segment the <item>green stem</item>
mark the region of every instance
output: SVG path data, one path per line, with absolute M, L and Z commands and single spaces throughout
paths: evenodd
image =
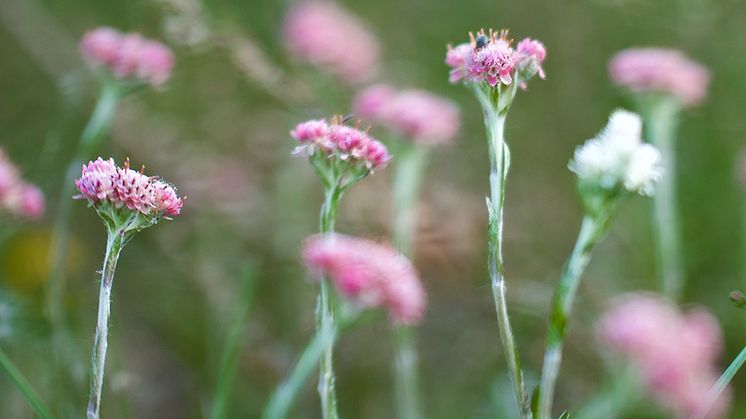
M 87 419 L 99 419 L 100 407 L 104 377 L 106 356 L 108 344 L 108 326 L 110 315 L 111 293 L 117 262 L 125 241 L 125 234 L 123 230 L 115 230 L 108 233 L 107 244 L 102 273 L 99 300 L 99 304 L 96 329 L 91 359 L 91 369 L 90 394 L 87 411 Z
M 335 376 L 333 368 L 333 341 L 329 340 L 324 350 L 324 354 L 320 361 L 318 391 L 321 400 L 322 414 L 323 419 L 338 419 L 335 385 Z M 325 197 L 320 216 L 320 230 L 322 234 L 333 233 L 334 229 L 339 202 L 343 191 L 336 180 L 326 188 Z M 335 326 L 333 294 L 329 281 L 324 277 L 321 282 L 317 310 L 316 327 L 317 331 L 324 330 L 333 330 Z
M 658 182 L 653 200 L 655 227 L 655 234 L 658 250 L 659 268 L 664 294 L 675 300 L 679 300 L 684 289 L 685 274 L 683 265 L 681 244 L 679 214 L 677 202 L 676 176 L 677 172 L 675 138 L 676 119 L 680 106 L 674 100 L 662 98 L 655 101 L 647 106 L 646 117 L 646 134 L 649 140 L 661 151 L 663 164 L 667 174 Z
M 738 371 L 746 361 L 746 347 L 744 347 L 716 382 L 708 393 L 705 406 L 703 409 L 690 417 L 690 419 L 701 419 L 707 417 L 707 414 L 717 401 L 720 396 Z
M 38 416 L 43 419 L 50 419 L 55 418 L 48 409 L 34 390 L 29 382 L 12 362 L 2 349 L 0 349 L 0 368 L 6 373 L 8 377 L 18 389 L 26 400 L 29 405 Z
M 538 415 L 538 419 L 547 419 L 551 418 L 552 405 L 555 391 L 556 382 L 560 368 L 563 344 L 566 336 L 571 312 L 583 272 L 588 264 L 593 249 L 605 232 L 608 218 L 608 214 L 603 214 L 596 218 L 585 216 L 582 223 L 578 237 L 573 250 L 563 269 L 559 283 L 555 291 L 549 326 L 541 378 Z
M 247 264 L 242 275 L 243 282 L 239 302 L 227 335 L 221 359 L 214 400 L 210 416 L 211 419 L 222 419 L 228 417 L 230 400 L 237 370 L 238 358 L 241 344 L 243 340 L 254 293 L 254 265 Z
M 422 419 L 423 417 L 419 395 L 418 364 L 418 354 L 416 346 L 416 336 L 412 328 L 405 326 L 399 326 L 395 331 L 396 348 L 395 363 L 395 406 L 398 419 Z

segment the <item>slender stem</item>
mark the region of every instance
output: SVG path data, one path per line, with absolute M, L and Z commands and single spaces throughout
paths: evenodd
M 336 327 L 319 329 L 306 347 L 293 369 L 287 378 L 280 384 L 272 395 L 262 415 L 262 419 L 283 419 L 287 416 L 291 407 L 297 396 L 304 386 L 320 359 L 322 359 L 328 348 L 333 346 L 338 333 Z M 326 326 L 331 325 L 327 323 Z
M 226 338 L 220 365 L 215 394 L 210 416 L 211 419 L 222 419 L 228 417 L 230 399 L 237 370 L 238 356 L 245 333 L 246 325 L 253 299 L 255 282 L 254 277 L 255 272 L 253 265 L 247 264 L 242 275 L 243 282 L 238 304 Z
M 517 404 L 522 418 L 531 418 L 531 407 L 521 368 L 519 355 L 510 323 L 507 306 L 506 291 L 503 270 L 502 243 L 503 219 L 503 208 L 505 193 L 505 184 L 510 162 L 510 157 L 508 147 L 504 140 L 505 112 L 498 113 L 490 110 L 483 103 L 485 122 L 487 128 L 490 163 L 490 196 L 488 200 L 489 221 L 488 230 L 488 265 L 501 340 L 509 369 Z
M 397 155 L 398 163 L 393 185 L 394 216 L 393 223 L 394 240 L 401 252 L 411 257 L 414 252 L 414 241 L 416 226 L 416 203 L 427 158 L 427 149 L 407 143 L 402 148 Z M 419 419 L 423 417 L 419 393 L 418 378 L 418 354 L 416 346 L 416 336 L 413 329 L 409 327 L 401 326 L 395 329 L 395 354 L 394 370 L 395 384 L 394 388 L 395 410 L 399 419 Z
M 604 232 L 606 223 L 606 215 L 602 215 L 599 220 L 588 216 L 584 217 L 576 243 L 572 252 L 563 269 L 559 283 L 555 291 L 549 326 L 541 378 L 538 415 L 538 419 L 550 419 L 556 382 L 560 368 L 564 340 L 566 336 L 571 311 L 578 289 L 582 275 L 590 259 L 592 250 Z
M 744 347 L 720 377 L 710 390 L 707 395 L 705 407 L 691 416 L 690 419 L 701 419 L 707 417 L 707 414 L 715 404 L 722 393 L 742 366 L 746 360 L 746 347 Z
M 335 385 L 335 376 L 333 368 L 333 341 L 329 340 L 324 350 L 324 354 L 320 361 L 318 391 L 321 400 L 322 414 L 323 419 L 338 419 Z M 323 235 L 333 232 L 339 203 L 343 191 L 337 181 L 327 187 L 325 193 L 325 199 L 322 207 L 320 219 L 320 230 Z M 324 278 L 321 283 L 317 309 L 316 324 L 317 332 L 322 330 L 335 329 L 333 294 L 328 280 Z
M 623 417 L 639 402 L 642 397 L 642 390 L 645 386 L 641 383 L 636 370 L 627 366 L 623 368 L 612 368 L 610 380 L 598 391 L 593 396 L 593 397 L 574 413 L 573 417 L 588 419 L 602 419 Z
M 26 400 L 29 405 L 38 416 L 43 419 L 51 419 L 54 417 L 33 388 L 29 382 L 12 362 L 2 349 L 0 349 L 0 368 L 6 373 L 8 377 L 18 389 Z
M 106 355 L 108 344 L 108 325 L 110 316 L 111 294 L 116 265 L 124 243 L 125 236 L 123 231 L 115 230 L 108 233 L 107 245 L 102 272 L 97 323 L 91 360 L 90 396 L 87 411 L 87 419 L 99 419 Z
M 656 192 L 653 199 L 655 226 L 655 234 L 658 250 L 659 267 L 663 290 L 666 295 L 675 300 L 680 299 L 684 286 L 685 275 L 682 258 L 679 215 L 677 202 L 675 128 L 679 106 L 674 100 L 660 99 L 649 105 L 646 114 L 646 134 L 651 142 L 661 151 L 663 164 L 667 173 L 659 182 L 656 187 Z

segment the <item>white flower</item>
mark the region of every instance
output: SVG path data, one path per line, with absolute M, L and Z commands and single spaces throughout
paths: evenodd
M 630 191 L 639 193 L 648 196 L 653 194 L 655 183 L 659 181 L 663 175 L 663 169 L 661 165 L 661 155 L 658 149 L 649 144 L 641 144 L 635 151 L 629 163 L 624 182 L 625 188 Z

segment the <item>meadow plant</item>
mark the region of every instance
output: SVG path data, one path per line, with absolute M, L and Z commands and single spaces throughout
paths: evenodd
M 670 175 L 662 179 L 654 199 L 654 222 L 658 250 L 659 266 L 663 290 L 670 298 L 679 299 L 685 287 L 685 275 L 682 257 L 682 249 L 676 185 L 676 125 L 679 113 L 683 108 L 696 106 L 706 98 L 710 76 L 706 68 L 688 58 L 679 50 L 656 48 L 631 48 L 620 52 L 613 57 L 609 64 L 609 74 L 614 83 L 630 92 L 633 96 L 638 109 L 645 121 L 646 133 L 647 138 L 661 150 L 664 164 Z
M 106 356 L 108 344 L 108 326 L 110 314 L 111 295 L 115 271 L 120 254 L 124 246 L 136 233 L 153 225 L 162 219 L 167 219 L 180 214 L 184 201 L 178 196 L 174 187 L 156 177 L 148 176 L 130 168 L 129 160 L 125 161 L 124 167 L 118 167 L 112 159 L 104 160 L 100 158 L 83 166 L 80 178 L 75 181 L 75 185 L 80 193 L 76 198 L 87 200 L 90 206 L 94 208 L 101 219 L 107 231 L 107 242 L 102 271 L 97 322 L 91 359 L 90 396 L 87 411 L 88 419 L 99 419 Z
M 539 392 L 538 419 L 550 419 L 552 412 L 552 404 L 562 356 L 562 349 L 569 325 L 571 312 L 583 272 L 588 264 L 593 250 L 608 230 L 619 203 L 632 194 L 652 195 L 656 184 L 663 176 L 660 153 L 654 146 L 641 142 L 642 122 L 638 115 L 624 110 L 617 110 L 612 113 L 606 126 L 595 138 L 589 140 L 576 150 L 568 168 L 578 176 L 578 191 L 584 210 L 584 215 L 579 234 L 572 252 L 565 264 L 555 291 L 551 311 Z
M 0 147 L 0 214 L 4 215 L 6 214 L 17 218 L 34 220 L 38 219 L 43 215 L 45 207 L 45 201 L 42 192 L 35 186 L 22 179 L 20 172 L 16 165 L 9 159 L 4 150 Z
M 535 76 L 546 77 L 542 65 L 546 57 L 546 50 L 542 43 L 529 38 L 524 39 L 514 48 L 506 30 L 498 32 L 481 30 L 475 35 L 470 33 L 470 42 L 448 47 L 445 62 L 450 67 L 449 82 L 463 84 L 473 92 L 482 107 L 487 134 L 490 163 L 490 192 L 487 202 L 489 216 L 488 233 L 488 266 L 496 309 L 499 331 L 521 418 L 531 417 L 530 399 L 525 385 L 518 352 L 508 314 L 502 252 L 503 212 L 506 180 L 510 164 L 510 154 L 504 132 L 506 117 L 518 88 L 526 88 L 527 82 Z

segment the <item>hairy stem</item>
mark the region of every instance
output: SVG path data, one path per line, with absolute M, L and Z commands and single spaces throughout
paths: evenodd
M 43 419 L 51 419 L 54 417 L 38 395 L 34 390 L 30 383 L 5 353 L 1 348 L 0 350 L 0 367 L 21 393 L 37 416 Z
M 715 404 L 722 393 L 734 377 L 738 371 L 746 361 L 746 347 L 744 347 L 720 377 L 707 394 L 705 407 L 691 416 L 690 419 L 702 419 L 706 417 L 708 413 Z
M 87 419 L 99 419 L 100 407 L 104 377 L 106 356 L 108 344 L 108 326 L 110 315 L 111 293 L 117 262 L 125 240 L 124 232 L 120 230 L 109 231 L 106 250 L 102 272 L 97 323 L 91 360 L 90 395 L 87 410 Z

